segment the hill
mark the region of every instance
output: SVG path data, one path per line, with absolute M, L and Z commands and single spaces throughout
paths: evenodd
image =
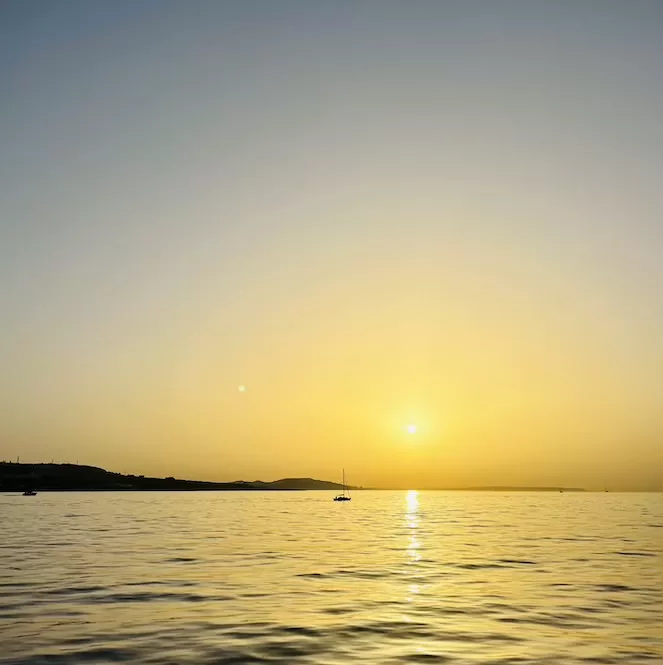
M 123 491 L 175 490 L 244 491 L 311 490 L 340 490 L 342 486 L 337 483 L 309 478 L 288 478 L 270 482 L 256 481 L 251 482 L 239 481 L 224 483 L 179 479 L 172 477 L 156 478 L 139 475 L 114 473 L 98 467 L 74 464 L 58 464 L 48 463 L 30 464 L 6 462 L 0 462 L 0 491 L 23 491 L 28 488 L 40 491 Z

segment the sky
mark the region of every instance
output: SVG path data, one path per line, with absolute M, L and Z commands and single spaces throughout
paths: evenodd
M 0 14 L 0 459 L 76 461 L 123 472 L 214 480 L 307 476 L 336 480 L 345 466 L 350 484 L 419 488 L 505 484 L 579 486 L 600 489 L 663 490 L 663 97 L 663 3 L 656 0 L 496 0 L 334 0 L 191 0 L 3 0 Z

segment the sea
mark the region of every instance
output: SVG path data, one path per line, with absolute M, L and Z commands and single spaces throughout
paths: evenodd
M 335 503 L 331 492 L 41 492 L 35 497 L 0 493 L 0 664 L 41 665 L 128 663 L 140 665 L 304 664 L 417 664 L 554 665 L 596 664 L 653 665 L 663 663 L 663 494 L 627 493 L 356 491 L 351 502 Z

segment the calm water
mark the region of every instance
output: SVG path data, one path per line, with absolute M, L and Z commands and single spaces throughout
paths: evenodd
M 508 665 L 598 663 L 663 663 L 663 494 L 362 492 L 347 504 L 332 503 L 330 493 L 163 493 L 42 493 L 34 498 L 0 494 L 0 664 L 110 663 L 222 664 L 227 663 L 476 663 Z

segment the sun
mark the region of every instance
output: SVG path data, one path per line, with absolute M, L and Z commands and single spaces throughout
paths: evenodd
M 411 423 L 406 426 L 406 430 L 408 434 L 416 434 L 417 432 L 417 425 Z

